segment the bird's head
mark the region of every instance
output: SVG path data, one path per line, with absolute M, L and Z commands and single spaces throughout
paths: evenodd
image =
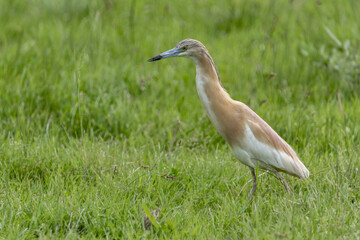
M 149 59 L 147 60 L 150 62 L 159 60 L 171 57 L 187 57 L 192 59 L 196 57 L 198 55 L 204 53 L 204 51 L 207 51 L 204 45 L 200 42 L 196 40 L 192 39 L 187 39 L 180 41 L 174 48 L 160 54 Z

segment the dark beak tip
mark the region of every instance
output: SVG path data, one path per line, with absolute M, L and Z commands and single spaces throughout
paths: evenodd
M 151 62 L 156 61 L 162 59 L 162 56 L 161 55 L 157 55 L 157 56 L 151 58 L 146 61 Z

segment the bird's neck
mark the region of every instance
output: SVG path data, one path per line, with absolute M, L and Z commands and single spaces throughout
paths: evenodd
M 214 125 L 217 130 L 222 134 L 225 122 L 223 122 L 223 117 L 229 116 L 232 107 L 233 101 L 229 95 L 222 86 L 215 66 L 213 61 L 210 55 L 206 52 L 205 52 L 193 59 L 196 65 L 196 81 L 197 91 L 201 101 L 210 119 Z
M 208 92 L 208 94 L 219 93 L 225 97 L 229 97 L 229 96 L 225 90 L 222 85 L 215 65 L 213 61 L 213 60 L 208 52 L 204 52 L 198 56 L 197 56 L 192 60 L 195 62 L 196 66 L 196 79 L 197 87 L 199 87 L 199 84 L 205 86 L 208 91 L 216 91 L 214 92 Z

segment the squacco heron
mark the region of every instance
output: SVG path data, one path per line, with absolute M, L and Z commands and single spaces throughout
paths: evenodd
M 212 123 L 216 129 L 228 144 L 235 158 L 250 168 L 253 180 L 253 184 L 250 193 L 250 199 L 253 195 L 257 186 L 257 181 L 255 171 L 257 167 L 272 172 L 280 179 L 287 192 L 291 190 L 285 179 L 279 172 L 282 172 L 304 179 L 309 176 L 309 171 L 300 160 L 295 152 L 288 143 L 281 138 L 269 125 L 244 103 L 233 100 L 222 86 L 218 73 L 213 60 L 206 48 L 201 42 L 191 39 L 185 39 L 177 44 L 174 48 L 152 58 L 147 61 L 151 62 L 171 57 L 185 57 L 190 59 L 196 64 L 196 86 L 199 97 Z

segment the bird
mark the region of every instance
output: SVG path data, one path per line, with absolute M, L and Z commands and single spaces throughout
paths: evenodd
M 194 61 L 196 68 L 196 89 L 201 102 L 210 120 L 216 129 L 229 146 L 232 153 L 237 160 L 249 167 L 252 175 L 252 186 L 249 196 L 251 200 L 258 184 L 255 169 L 267 170 L 275 174 L 282 183 L 287 192 L 291 192 L 289 185 L 280 173 L 281 172 L 297 177 L 301 179 L 305 179 L 309 177 L 309 170 L 307 169 L 291 146 L 284 140 L 260 117 L 250 108 L 246 104 L 232 99 L 221 83 L 217 69 L 213 60 L 205 46 L 200 41 L 192 39 L 186 39 L 179 42 L 174 48 L 148 59 L 148 63 L 172 57 L 184 57 Z

